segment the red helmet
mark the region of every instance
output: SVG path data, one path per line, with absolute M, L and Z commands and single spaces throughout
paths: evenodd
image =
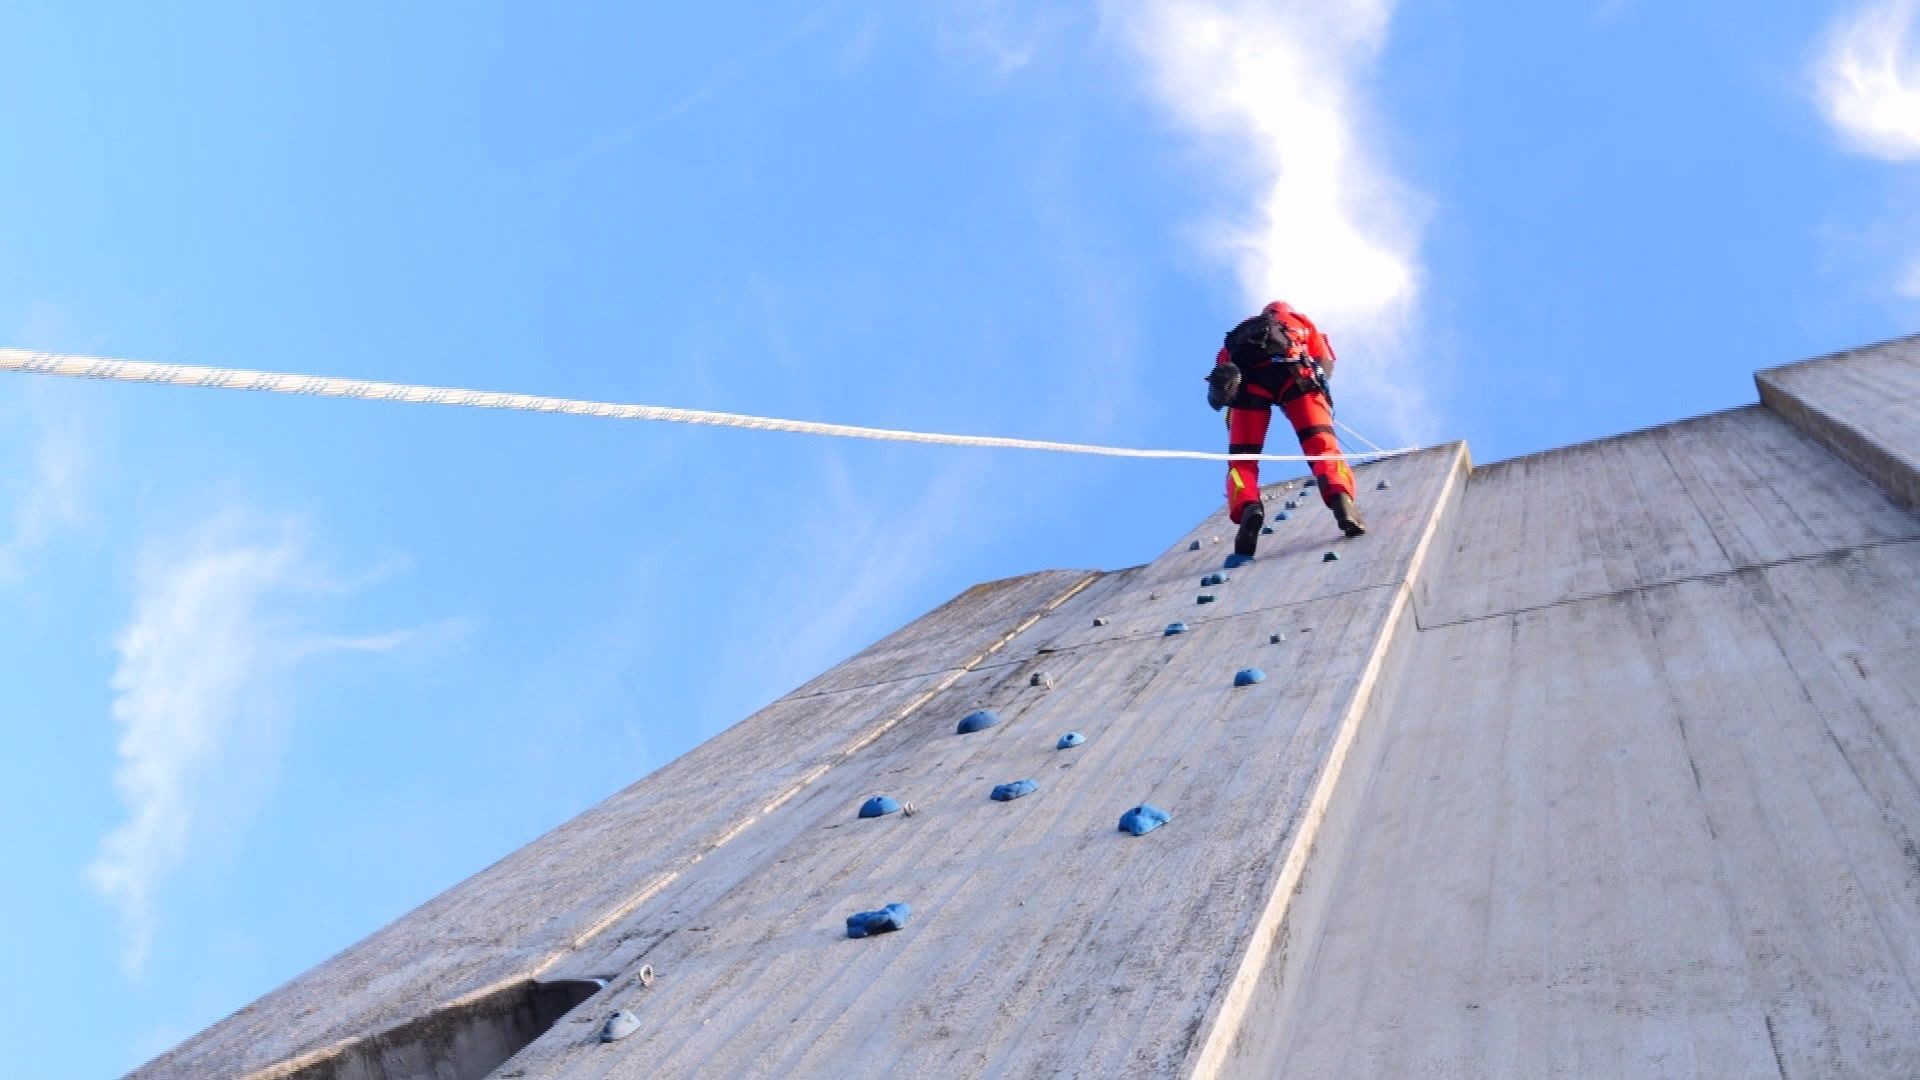
M 1283 317 L 1295 314 L 1295 310 L 1286 302 L 1277 300 L 1267 304 L 1263 309 L 1264 313 L 1276 316 Z

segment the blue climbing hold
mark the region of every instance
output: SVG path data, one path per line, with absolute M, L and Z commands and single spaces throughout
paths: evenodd
M 1191 542 L 1188 550 L 1193 551 L 1197 551 L 1201 549 L 1201 543 L 1198 539 Z
M 1333 551 L 1328 551 L 1323 556 L 1323 562 L 1327 562 L 1338 561 L 1340 557 L 1338 553 Z
M 1171 815 L 1166 811 L 1150 804 L 1141 804 L 1124 813 L 1120 818 L 1118 828 L 1135 836 L 1143 835 L 1170 821 Z
M 863 803 L 858 812 L 858 816 L 863 819 L 880 817 L 900 811 L 901 807 L 897 801 L 884 795 L 876 795 L 871 797 Z
M 1270 644 L 1280 644 L 1285 640 L 1283 634 L 1279 633 L 1274 633 L 1270 635 Z
M 1079 746 L 1085 742 L 1085 738 L 1081 733 L 1070 731 L 1059 738 L 1055 749 L 1065 749 Z
M 1166 628 L 1163 636 L 1173 636 L 1187 632 L 1188 628 L 1184 622 L 1174 622 L 1169 624 Z
M 1235 569 L 1253 562 L 1255 557 L 1251 555 L 1242 555 L 1235 553 L 1226 556 L 1223 562 L 1224 569 Z
M 1025 796 L 1037 790 L 1037 781 L 1030 779 L 1024 779 L 1001 784 L 994 787 L 990 795 L 991 799 L 995 801 L 1011 801 Z
M 1290 516 L 1287 512 L 1283 511 L 1276 514 L 1276 520 L 1289 520 Z
M 1203 587 L 1223 585 L 1228 581 L 1227 576 L 1219 572 L 1215 572 L 1207 575 L 1202 578 L 1200 583 Z
M 1261 530 L 1261 535 L 1269 535 L 1273 534 L 1274 530 L 1272 526 L 1263 526 Z
M 980 710 L 969 714 L 960 721 L 957 728 L 957 733 L 962 734 L 974 733 L 996 725 L 1000 722 L 998 714 L 990 710 Z
M 1387 490 L 1392 486 L 1389 480 L 1381 480 L 1376 485 L 1376 490 Z
M 1284 504 L 1284 509 L 1289 510 L 1298 509 L 1298 504 L 1296 500 L 1286 500 Z
M 1216 598 L 1213 594 L 1202 593 L 1196 597 L 1196 603 L 1201 605 L 1213 603 Z
M 911 913 L 910 905 L 903 903 L 891 903 L 878 910 L 857 912 L 846 919 L 848 937 L 855 939 L 902 929 Z
M 1255 684 L 1264 681 L 1266 676 L 1262 670 L 1257 668 L 1249 668 L 1238 671 L 1234 678 L 1234 686 L 1241 687 Z

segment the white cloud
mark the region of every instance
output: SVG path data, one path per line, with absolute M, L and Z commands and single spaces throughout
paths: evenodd
M 1366 85 L 1387 37 L 1394 0 L 1109 0 L 1104 10 L 1151 65 L 1157 95 L 1173 116 L 1198 136 L 1243 203 L 1231 221 L 1218 224 L 1214 240 L 1236 267 L 1245 311 L 1283 297 L 1320 322 L 1341 350 L 1342 403 L 1357 401 L 1401 438 L 1430 436 L 1435 426 L 1421 369 L 1412 362 L 1405 335 L 1415 315 L 1420 291 L 1419 239 L 1423 202 L 1389 173 L 1368 123 Z
M 1920 36 L 1920 0 L 1884 0 L 1861 7 L 1836 22 L 1826 38 L 1815 68 L 1816 91 L 1830 123 L 1854 151 L 1890 161 L 1920 161 L 1920 51 L 1914 39 Z
M 261 734 L 275 723 L 276 685 L 301 659 L 343 650 L 386 651 L 407 641 L 406 633 L 343 637 L 310 632 L 299 612 L 299 599 L 336 591 L 338 586 L 312 564 L 298 531 L 286 526 L 265 528 L 228 515 L 207 526 L 181 553 L 149 554 L 139 575 L 132 618 L 118 636 L 112 715 L 119 729 L 117 782 L 127 819 L 105 837 L 88 874 L 95 888 L 118 906 L 128 936 L 122 960 L 130 973 L 141 970 L 154 934 L 156 893 L 166 876 L 187 857 L 200 814 L 224 791 L 243 789 L 267 766 Z

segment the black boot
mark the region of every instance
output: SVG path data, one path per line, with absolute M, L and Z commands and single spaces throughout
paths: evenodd
M 1238 532 L 1235 539 L 1235 554 L 1244 557 L 1251 557 L 1255 555 L 1260 531 L 1264 524 L 1264 504 L 1257 500 L 1248 504 L 1243 511 Z
M 1339 526 L 1347 537 L 1356 537 L 1366 534 L 1366 526 L 1362 518 L 1357 504 L 1352 496 L 1342 493 L 1334 495 L 1329 505 Z

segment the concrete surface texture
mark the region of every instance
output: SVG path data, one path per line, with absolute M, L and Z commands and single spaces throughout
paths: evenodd
M 1147 565 L 1115 573 L 1053 572 L 979 586 L 138 1071 L 140 1077 L 1145 1076 L 1919 1076 L 1920 1064 L 1920 521 L 1904 491 L 1920 491 L 1920 342 L 1909 340 L 1761 373 L 1762 404 L 1473 470 L 1457 443 L 1359 470 L 1372 535 L 1345 541 L 1315 498 L 1264 538 L 1259 560 L 1202 589 L 1230 546 L 1231 527 L 1217 514 Z M 904 931 L 849 941 L 845 917 L 901 900 L 914 908 Z M 1117 831 L 1120 813 L 1143 801 L 1171 810 L 1172 822 L 1139 838 Z M 858 820 L 860 802 L 877 793 L 913 804 L 914 813 Z M 639 1020 L 632 1036 L 602 1043 L 601 1024 L 618 1009 Z M 960 736 L 954 724 L 978 707 L 999 711 L 999 726 Z M 1030 777 L 1039 790 L 1011 803 L 988 799 L 994 785 Z M 1298 493 L 1298 480 L 1268 490 L 1270 504 Z M 1269 678 L 1235 689 L 1246 666 Z
M 1920 511 L 1920 336 L 1916 336 L 1827 358 L 1767 370 L 1756 375 L 1762 403 L 1774 410 L 1874 480 L 1907 509 Z

